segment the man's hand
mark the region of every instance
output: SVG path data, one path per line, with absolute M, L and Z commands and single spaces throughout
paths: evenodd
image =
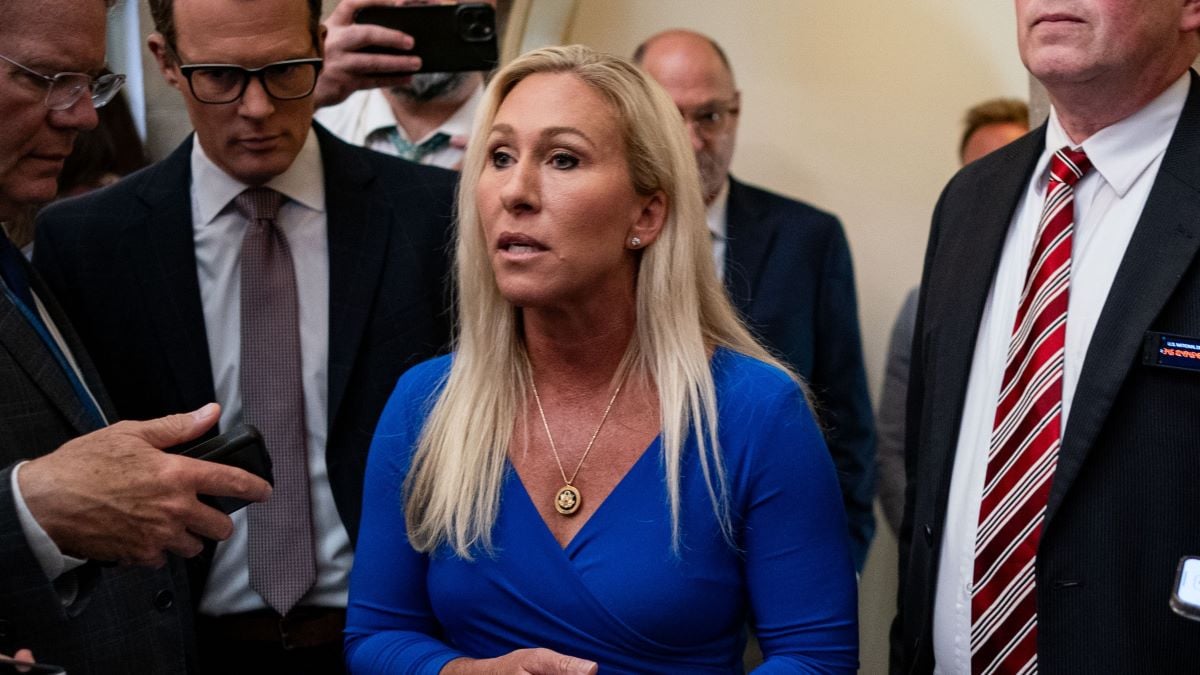
M 0 652 L 0 663 L 11 663 L 30 664 L 35 663 L 32 653 L 29 649 L 19 649 L 12 657 L 8 656 Z M 30 671 L 30 666 L 26 665 L 14 665 L 15 672 L 24 673 Z
M 500 657 L 488 659 L 475 659 L 461 658 L 450 661 L 442 671 L 443 675 L 596 675 L 598 671 L 598 663 L 565 655 L 546 648 L 518 649 Z
M 234 497 L 259 502 L 271 495 L 268 482 L 240 469 L 161 451 L 199 437 L 219 419 L 219 406 L 211 403 L 191 413 L 172 415 L 144 422 L 121 422 L 68 442 L 55 451 L 23 465 L 18 476 L 20 491 L 33 517 L 64 553 L 83 558 L 155 566 L 164 565 L 166 551 L 190 558 L 203 550 L 202 538 L 224 540 L 232 534 L 232 520 L 224 514 L 198 501 L 197 494 Z
M 358 90 L 392 86 L 403 81 L 420 67 L 420 57 L 389 54 L 376 54 L 361 52 L 366 47 L 387 47 L 403 50 L 413 49 L 413 39 L 406 33 L 377 25 L 355 24 L 353 18 L 356 11 L 367 6 L 402 6 L 405 0 L 342 0 L 323 24 L 327 31 L 324 47 L 324 64 L 314 92 L 316 106 L 321 107 L 339 103 Z

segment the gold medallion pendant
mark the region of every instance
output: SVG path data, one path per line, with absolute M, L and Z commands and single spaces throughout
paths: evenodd
M 555 499 L 555 507 L 558 513 L 567 516 L 575 514 L 581 506 L 582 502 L 581 494 L 577 488 L 568 484 L 561 488 L 557 493 Z
M 572 484 L 578 475 L 610 413 L 623 384 L 626 373 L 622 375 L 609 401 L 599 422 L 580 458 L 574 472 L 568 477 L 564 468 L 546 417 L 540 396 L 533 377 L 532 366 L 527 363 L 529 371 L 529 380 L 542 424 L 549 442 L 555 462 L 565 485 L 556 492 L 554 500 L 555 509 L 560 515 L 571 516 L 578 511 L 582 503 L 581 492 Z

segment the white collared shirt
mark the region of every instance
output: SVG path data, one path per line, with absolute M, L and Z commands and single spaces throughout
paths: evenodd
M 279 210 L 278 223 L 287 238 L 296 274 L 310 491 L 317 561 L 317 582 L 299 604 L 345 608 L 353 553 L 346 529 L 340 520 L 329 481 L 325 458 L 328 417 L 329 269 L 324 169 L 316 135 L 310 131 L 303 147 L 289 169 L 264 184 L 288 197 Z M 216 396 L 222 405 L 220 428 L 223 432 L 241 421 L 240 368 L 240 261 L 242 241 L 247 225 L 232 200 L 249 186 L 231 177 L 209 159 L 196 139 L 191 156 L 191 204 L 197 271 Z M 202 614 L 219 615 L 267 608 L 265 601 L 249 587 L 246 511 L 233 513 L 234 533 L 229 540 L 219 543 L 199 608 Z
M 349 143 L 394 156 L 398 154 L 395 146 L 388 137 L 389 129 L 396 128 L 403 139 L 416 144 L 424 142 L 438 132 L 453 136 L 470 136 L 475 111 L 482 100 L 484 89 L 481 83 L 466 101 L 443 123 L 420 139 L 410 139 L 402 126 L 397 125 L 396 117 L 382 89 L 361 90 L 352 94 L 342 103 L 317 110 L 314 116 L 327 129 Z M 438 150 L 431 152 L 422 159 L 420 163 L 456 170 L 464 155 L 464 150 L 447 144 Z
M 714 199 L 707 209 L 707 224 L 712 237 L 713 257 L 718 278 L 723 280 L 727 245 L 727 211 L 730 180 L 727 179 Z
M 971 596 L 975 541 L 990 438 L 1017 307 L 1042 210 L 1050 158 L 1058 149 L 1072 144 L 1051 109 L 1044 148 L 1010 226 L 978 331 L 953 467 L 937 581 L 933 623 L 934 653 L 937 673 L 970 673 Z M 1075 187 L 1075 211 L 1069 303 L 1065 339 L 1062 426 L 1066 427 L 1080 371 L 1098 319 L 1138 221 L 1187 98 L 1191 78 L 1187 72 L 1169 88 L 1135 114 L 1092 135 L 1081 144 L 1094 167 Z

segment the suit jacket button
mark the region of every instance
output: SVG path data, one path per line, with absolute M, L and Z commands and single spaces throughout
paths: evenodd
M 923 527 L 923 531 L 926 542 L 928 546 L 932 546 L 933 542 L 933 530 L 930 524 L 926 523 Z
M 171 591 L 164 589 L 157 592 L 154 597 L 154 606 L 160 611 L 165 611 L 169 609 L 173 606 L 173 595 Z

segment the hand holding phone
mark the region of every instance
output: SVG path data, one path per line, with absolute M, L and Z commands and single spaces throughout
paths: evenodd
M 251 425 L 239 424 L 225 433 L 185 450 L 181 454 L 202 460 L 214 462 L 242 469 L 263 479 L 273 485 L 272 463 L 259 431 Z M 229 514 L 247 506 L 251 502 L 233 497 L 225 497 L 200 495 L 200 501 Z
M 264 501 L 272 491 L 268 482 L 243 470 L 164 452 L 200 438 L 218 420 L 220 407 L 211 403 L 193 411 L 146 421 L 122 421 L 67 442 L 57 449 L 21 465 L 16 478 L 30 513 L 60 550 L 67 554 L 96 561 L 113 561 L 152 566 L 164 565 L 167 552 L 190 558 L 203 550 L 203 539 L 227 539 L 232 528 L 229 517 L 197 501 L 196 494 L 232 496 L 251 501 Z
M 396 6 L 372 6 L 359 9 L 354 15 L 354 23 L 381 26 L 402 32 L 410 36 L 414 43 L 410 49 L 381 45 L 367 46 L 364 51 L 374 53 L 415 55 L 420 57 L 422 63 L 416 72 L 441 72 L 488 71 L 496 67 L 499 60 L 494 8 L 487 3 L 470 2 L 455 4 L 419 4 Z
M 393 86 L 416 71 L 421 65 L 420 58 L 402 52 L 413 48 L 413 38 L 406 33 L 381 26 L 355 23 L 354 16 L 359 10 L 374 6 L 394 6 L 398 0 L 341 0 L 323 24 L 327 31 L 324 47 L 324 64 L 313 95 L 317 108 L 340 103 L 355 91 Z M 386 48 L 395 50 L 391 53 L 368 52 L 367 48 Z

